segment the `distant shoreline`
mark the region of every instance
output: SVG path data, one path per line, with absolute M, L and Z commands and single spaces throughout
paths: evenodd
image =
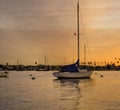
M 0 67 L 0 71 L 48 71 L 53 70 L 51 71 L 56 71 L 61 70 L 59 69 L 63 66 L 61 65 L 56 65 L 58 66 L 54 65 L 50 66 L 52 65 L 27 65 L 29 66 L 21 65 L 2 65 L 1 63 Z M 120 65 L 118 66 L 111 64 L 112 65 L 108 64 L 104 66 L 99 66 L 95 65 L 97 66 L 86 65 L 82 65 L 79 67 L 83 69 L 84 68 L 85 68 L 89 70 L 92 70 L 95 71 L 93 70 L 98 71 L 112 71 L 110 70 L 114 71 L 112 70 L 116 71 L 120 71 Z

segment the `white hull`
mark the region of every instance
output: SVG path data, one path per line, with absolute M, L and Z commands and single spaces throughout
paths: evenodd
M 7 77 L 9 73 L 7 72 L 0 72 L 0 77 Z
M 90 77 L 92 73 L 92 71 L 81 71 L 79 72 L 71 72 L 73 73 L 69 72 L 54 72 L 53 75 L 54 77 L 61 78 L 71 78 L 69 79 L 76 78 L 90 78 Z

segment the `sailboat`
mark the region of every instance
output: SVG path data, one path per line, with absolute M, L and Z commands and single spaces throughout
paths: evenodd
M 78 60 L 73 64 L 62 66 L 60 71 L 56 72 L 53 73 L 53 76 L 59 79 L 64 78 L 65 79 L 80 78 L 90 78 L 90 77 L 92 73 L 92 71 L 88 71 L 87 69 L 80 69 L 79 66 L 80 66 L 79 61 L 80 63 L 79 58 L 80 60 L 79 55 L 79 36 L 80 38 L 79 29 L 79 0 L 77 2 L 77 41 L 78 39 L 77 44 L 77 48 Z

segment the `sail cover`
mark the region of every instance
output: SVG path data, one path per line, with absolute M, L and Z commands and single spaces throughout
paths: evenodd
M 78 66 L 79 64 L 79 59 L 76 63 L 69 65 L 62 66 L 61 69 L 62 72 L 79 72 Z

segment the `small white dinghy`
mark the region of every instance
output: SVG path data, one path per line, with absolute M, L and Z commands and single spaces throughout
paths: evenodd
M 6 72 L 1 71 L 3 72 L 0 72 L 0 77 L 7 77 L 9 73 L 10 72 L 4 71 Z

